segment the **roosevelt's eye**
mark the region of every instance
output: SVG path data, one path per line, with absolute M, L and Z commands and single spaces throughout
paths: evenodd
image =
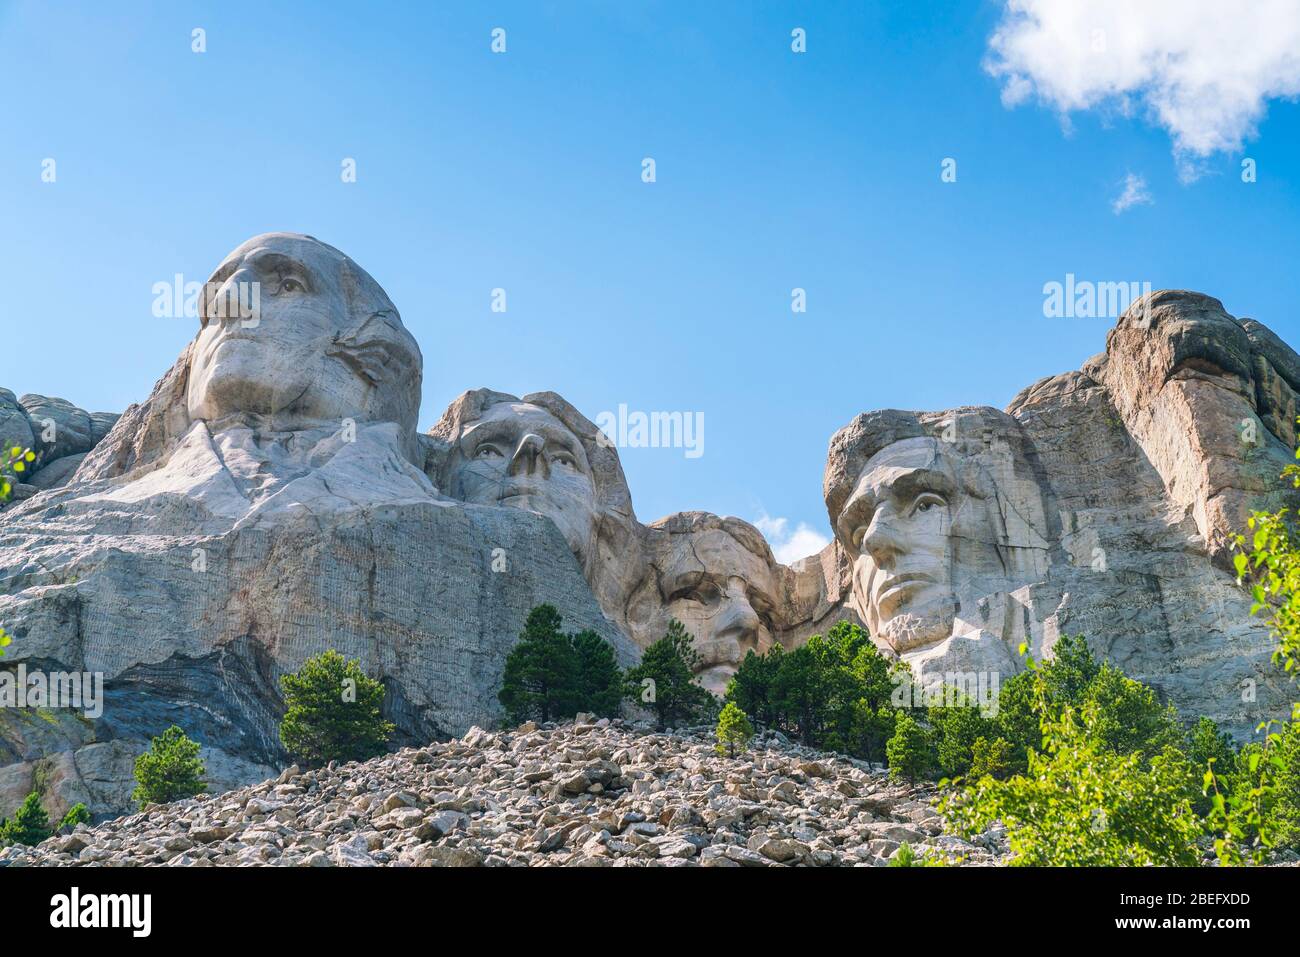
M 474 459 L 487 459 L 502 458 L 503 454 L 497 447 L 485 444 L 479 447 L 474 454 Z
M 717 602 L 721 596 L 721 592 L 715 584 L 706 580 L 683 589 L 673 596 L 671 600 L 684 599 L 707 605 Z
M 946 506 L 947 502 L 942 496 L 934 493 L 923 493 L 916 498 L 911 508 L 911 514 L 920 514 L 928 512 L 937 507 L 941 507 Z

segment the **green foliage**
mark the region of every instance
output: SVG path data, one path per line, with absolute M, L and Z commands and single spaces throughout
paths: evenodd
M 1007 827 L 1013 864 L 1033 866 L 1086 866 L 1193 865 L 1197 863 L 1196 841 L 1202 826 L 1191 806 L 1191 768 L 1181 753 L 1172 747 L 1144 763 L 1141 753 L 1117 754 L 1102 742 L 1098 703 L 1054 709 L 1048 705 L 1046 683 L 1040 681 L 1042 749 L 1029 751 L 1028 772 L 1002 781 L 987 775 L 967 788 L 949 793 L 940 801 L 940 809 L 959 832 L 969 837 L 999 820 Z
M 294 760 L 308 766 L 321 766 L 333 760 L 345 761 L 365 760 L 383 753 L 395 726 L 382 718 L 383 684 L 365 675 L 357 661 L 349 661 L 332 649 L 306 660 L 298 673 L 281 676 L 280 683 L 285 696 L 286 712 L 280 724 L 280 740 Z
M 593 713 L 600 717 L 612 717 L 618 714 L 622 697 L 622 673 L 617 663 L 612 646 L 595 632 L 584 630 L 572 635 L 570 639 L 576 658 L 579 710 Z
M 1168 747 L 1182 747 L 1185 739 L 1179 724 L 1176 710 L 1171 706 L 1162 706 L 1154 690 L 1126 676 L 1106 662 L 1082 691 L 1082 706 L 1096 705 L 1096 719 L 1092 730 L 1101 745 L 1118 754 L 1139 753 L 1144 766 Z
M 969 779 L 977 781 L 986 776 L 1000 779 L 1008 777 L 1012 773 L 1011 760 L 1012 745 L 1004 738 L 989 739 L 981 736 L 973 742 L 971 764 L 966 774 Z
M 161 735 L 153 738 L 149 750 L 137 757 L 134 766 L 134 776 L 137 783 L 131 798 L 142 806 L 151 803 L 167 803 L 193 796 L 206 790 L 204 762 L 198 757 L 200 746 L 186 736 L 182 729 L 173 725 Z
M 778 730 L 811 746 L 840 751 L 868 760 L 881 761 L 885 759 L 885 744 L 894 733 L 895 709 L 891 704 L 892 692 L 907 669 L 888 660 L 877 650 L 866 631 L 844 620 L 835 624 L 824 636 L 813 636 L 803 647 L 788 653 L 776 645 L 764 655 L 748 654 L 727 688 L 726 701 L 733 701 L 762 727 Z
M 561 619 L 557 610 L 548 603 L 534 607 L 529 614 L 518 642 L 507 657 L 499 699 L 512 723 L 520 723 L 535 718 L 541 721 L 549 721 L 574 716 L 579 707 L 578 668 L 573 645 L 561 630 Z
M 1201 717 L 1189 733 L 1185 750 L 1189 762 L 1195 768 L 1201 769 L 1214 766 L 1220 773 L 1231 774 L 1237 765 L 1237 754 L 1229 736 L 1219 731 L 1217 724 L 1209 717 Z M 1212 802 L 1210 795 L 1202 793 L 1193 800 L 1193 807 L 1200 816 L 1205 817 L 1211 812 Z
M 917 722 L 908 711 L 900 711 L 896 719 L 895 732 L 886 744 L 886 753 L 891 778 L 901 778 L 913 782 L 933 775 L 936 760 L 931 734 L 928 729 Z
M 900 868 L 921 867 L 940 867 L 947 866 L 947 861 L 940 856 L 929 852 L 918 855 L 909 842 L 903 842 L 893 856 L 888 861 L 887 866 Z
M 974 703 L 960 703 L 953 706 L 929 707 L 928 712 L 928 722 L 932 730 L 936 746 L 936 758 L 939 772 L 947 779 L 966 775 L 971 769 L 974 758 L 975 741 L 988 739 L 996 736 L 996 725 L 984 715 Z
M 516 724 L 535 719 L 543 722 L 570 718 L 582 710 L 608 718 L 618 713 L 623 691 L 623 678 L 610 645 L 596 633 L 588 630 L 569 635 L 562 632 L 560 615 L 552 605 L 542 604 L 531 610 L 517 643 L 507 657 L 499 699 L 507 713 L 507 719 Z
M 40 805 L 40 794 L 34 791 L 29 793 L 12 818 L 0 824 L 0 845 L 20 844 L 27 845 L 36 845 L 47 839 L 51 833 L 47 811 Z
M 727 702 L 721 711 L 716 731 L 717 742 L 716 749 L 719 754 L 725 754 L 730 757 L 734 757 L 737 750 L 745 751 L 754 735 L 754 729 L 747 715 L 733 702 Z
M 6 501 L 12 492 L 13 479 L 23 479 L 31 463 L 35 461 L 36 455 L 32 450 L 23 448 L 15 445 L 0 450 L 0 503 Z
M 627 697 L 646 706 L 655 713 L 659 730 L 675 725 L 704 719 L 716 702 L 712 695 L 696 682 L 694 675 L 699 659 L 694 649 L 694 639 L 680 621 L 672 619 L 664 636 L 643 651 L 641 663 L 624 673 L 624 692 Z
M 58 829 L 69 828 L 74 828 L 81 824 L 89 824 L 91 820 L 91 815 L 86 805 L 79 802 L 69 808 L 60 822 Z

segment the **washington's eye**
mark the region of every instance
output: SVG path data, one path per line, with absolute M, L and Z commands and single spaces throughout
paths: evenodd
M 282 293 L 289 292 L 297 292 L 304 291 L 304 287 L 300 281 L 292 277 L 286 277 L 281 280 L 278 291 Z
M 941 507 L 947 504 L 943 497 L 934 493 L 923 493 L 917 497 L 912 506 L 911 510 L 912 514 L 919 514 L 928 512 L 936 507 Z
M 478 448 L 474 454 L 475 459 L 490 459 L 503 457 L 501 451 L 492 445 L 483 445 Z

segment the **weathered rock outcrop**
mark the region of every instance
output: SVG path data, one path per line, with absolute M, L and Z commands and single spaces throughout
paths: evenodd
M 605 720 L 492 734 L 475 728 L 461 739 L 407 750 L 366 762 L 302 772 L 295 767 L 258 786 L 152 808 L 131 816 L 57 836 L 34 848 L 16 846 L 0 851 L 0 867 L 33 865 L 304 866 L 707 866 L 720 867 L 877 866 L 887 864 L 904 842 L 954 863 L 993 864 L 1007 854 L 998 828 L 970 843 L 946 833 L 932 804 L 933 789 L 889 782 L 881 769 L 792 745 L 778 735 L 759 741 L 755 750 L 729 759 L 715 754 L 708 729 L 654 735 Z
M 177 722 L 207 747 L 219 782 L 227 786 L 263 777 L 280 762 L 278 677 L 329 647 L 357 660 L 387 688 L 386 708 L 403 741 L 424 741 L 495 720 L 503 661 L 531 607 L 546 601 L 556 606 L 569 628 L 591 628 L 609 639 L 624 665 L 634 662 L 637 650 L 602 614 L 565 539 L 552 521 L 527 511 L 470 505 L 441 496 L 426 475 L 415 425 L 420 389 L 420 353 L 382 289 L 344 254 L 308 237 L 272 233 L 243 244 L 214 273 L 199 335 L 143 405 L 129 409 L 67 484 L 10 507 L 0 525 L 0 619 L 14 639 L 3 664 L 43 671 L 100 673 L 105 681 L 102 715 L 42 711 L 5 708 L 0 718 L 0 806 L 12 808 L 33 785 L 44 789 L 50 810 L 84 799 L 100 814 L 128 808 L 132 759 L 154 734 Z M 218 305 L 234 284 L 262 283 L 261 315 L 249 317 Z
M 1106 352 L 1077 371 L 1042 380 L 1018 395 L 1003 413 L 983 407 L 932 413 L 885 411 L 860 415 L 831 439 L 824 490 L 837 542 L 853 562 L 851 601 L 879 641 L 907 661 L 925 684 L 937 683 L 950 673 L 1018 671 L 1021 641 L 1041 658 L 1062 634 L 1083 633 L 1097 652 L 1161 691 L 1187 716 L 1208 715 L 1243 738 L 1262 720 L 1285 715 L 1294 687 L 1269 661 L 1273 643 L 1230 571 L 1229 543 L 1252 509 L 1275 508 L 1288 499 L 1278 474 L 1292 459 L 1298 357 L 1262 325 L 1230 317 L 1216 300 L 1196 293 L 1161 291 L 1135 302 L 1108 336 Z
M 88 413 L 64 399 L 31 394 L 16 398 L 10 390 L 0 388 L 0 448 L 19 448 L 35 452 L 35 459 L 18 478 L 13 499 L 22 500 L 40 491 L 58 487 L 70 480 L 86 454 L 106 436 L 120 416 L 114 413 Z

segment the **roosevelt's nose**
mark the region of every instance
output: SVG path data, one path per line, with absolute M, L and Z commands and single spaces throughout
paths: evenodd
M 536 434 L 529 433 L 522 438 L 512 458 L 508 471 L 510 476 L 539 474 L 543 477 L 549 477 L 550 471 L 549 464 L 544 454 L 545 440 Z
M 727 590 L 722 610 L 716 621 L 715 634 L 735 640 L 739 645 L 742 652 L 750 648 L 757 649 L 764 624 L 739 585 L 730 585 Z

